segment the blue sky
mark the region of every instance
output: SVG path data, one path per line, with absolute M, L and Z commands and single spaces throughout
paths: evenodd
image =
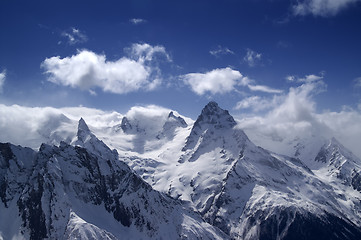
M 348 109 L 361 111 L 361 3 L 357 0 L 324 0 L 286 1 L 282 0 L 168 1 L 9 1 L 0 2 L 0 102 L 9 105 L 68 107 L 80 105 L 93 108 L 126 112 L 131 106 L 153 104 L 177 110 L 184 115 L 195 118 L 206 103 L 213 99 L 236 115 L 263 115 L 273 111 L 294 92 L 299 93 L 300 105 L 304 99 L 311 103 L 314 112 L 334 111 L 339 112 Z

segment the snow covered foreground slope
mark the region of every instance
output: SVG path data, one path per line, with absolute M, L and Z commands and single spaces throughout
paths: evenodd
M 7 143 L 0 143 L 0 239 L 159 239 L 224 239 L 228 237 L 216 228 L 203 221 L 201 216 L 184 206 L 181 201 L 173 199 L 154 190 L 138 176 L 134 174 L 126 164 L 118 160 L 117 152 L 111 150 L 91 133 L 85 122 L 81 118 L 79 125 L 77 136 L 72 146 L 63 142 L 58 147 L 43 144 L 38 152 L 25 148 Z

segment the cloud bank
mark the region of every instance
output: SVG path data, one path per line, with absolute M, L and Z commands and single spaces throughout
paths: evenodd
M 114 61 L 107 60 L 105 55 L 98 54 L 88 50 L 78 50 L 77 54 L 70 57 L 61 58 L 58 56 L 45 59 L 41 65 L 48 77 L 48 81 L 52 82 L 59 85 L 68 86 L 75 88 L 79 88 L 83 90 L 90 90 L 93 88 L 99 88 L 106 92 L 121 94 L 143 90 L 147 91 L 155 89 L 161 82 L 160 69 L 156 66 L 154 58 L 158 55 L 165 55 L 168 61 L 171 61 L 163 46 L 152 46 L 148 44 L 133 44 L 130 50 L 130 57 L 123 57 Z
M 312 146 L 312 141 L 316 142 L 320 145 L 322 139 L 328 139 L 335 136 L 339 141 L 352 151 L 359 157 L 361 157 L 361 150 L 358 145 L 361 141 L 361 126 L 359 123 L 361 120 L 361 115 L 359 111 L 350 108 L 335 112 L 326 111 L 322 112 L 318 112 L 315 97 L 326 89 L 326 85 L 322 79 L 310 81 L 305 80 L 316 79 L 305 76 L 302 81 L 302 85 L 295 87 L 291 87 L 286 94 L 277 95 L 268 98 L 256 96 L 248 97 L 237 103 L 235 110 L 250 109 L 256 114 L 239 116 L 239 127 L 245 130 L 249 136 L 256 144 L 276 152 L 288 154 L 294 153 L 293 142 L 301 141 L 305 140 L 311 143 L 310 148 L 315 147 L 317 151 L 319 146 Z M 263 114 L 258 114 L 261 111 L 267 111 Z

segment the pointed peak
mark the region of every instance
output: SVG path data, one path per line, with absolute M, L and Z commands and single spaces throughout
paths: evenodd
M 89 131 L 90 132 L 89 128 L 84 119 L 82 118 L 81 117 L 78 123 L 78 131 L 81 130 L 85 131 Z
M 174 111 L 171 111 L 168 116 L 168 118 L 176 118 L 176 117 L 173 112 Z
M 333 136 L 330 140 L 330 144 L 337 145 L 341 145 L 341 143 L 334 137 Z
M 204 123 L 207 124 L 213 124 L 217 126 L 218 127 L 222 127 L 222 126 L 230 128 L 235 126 L 237 124 L 236 123 L 233 117 L 229 114 L 228 110 L 225 110 L 219 107 L 219 106 L 216 102 L 212 101 L 211 101 L 203 108 L 201 113 L 197 119 L 195 125 L 199 125 Z
M 84 120 L 85 119 L 81 118 L 78 123 L 78 130 L 77 134 L 78 140 L 85 142 L 85 141 L 89 135 L 90 136 L 91 136 L 91 132 L 88 126 Z
M 130 122 L 127 117 L 124 116 L 122 119 L 121 125 L 120 125 L 123 131 L 123 132 L 127 133 L 128 132 L 133 128 Z
M 182 127 L 184 128 L 188 126 L 188 125 L 185 121 L 181 116 L 176 116 L 173 111 L 171 111 L 168 116 L 168 118 L 164 124 L 163 127 L 163 131 L 166 131 L 172 128 L 174 129 L 174 128 L 178 127 Z
M 202 112 L 205 111 L 215 111 L 224 110 L 220 108 L 218 104 L 219 103 L 214 102 L 216 101 L 211 101 L 203 108 Z

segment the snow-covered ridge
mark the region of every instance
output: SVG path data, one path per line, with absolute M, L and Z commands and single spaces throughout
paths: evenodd
M 22 236 L 27 239 L 41 239 L 45 238 L 56 239 L 154 239 L 166 238 L 171 239 L 221 239 L 228 238 L 222 232 L 208 224 L 196 213 L 189 209 L 180 202 L 154 190 L 131 170 L 124 162 L 118 160 L 117 152 L 111 150 L 91 132 L 82 118 L 79 122 L 77 139 L 72 146 L 62 141 L 58 147 L 43 144 L 38 152 L 9 144 L 0 144 L 0 160 L 1 165 L 0 180 L 1 212 L 6 212 L 9 207 L 18 215 L 13 221 L 7 222 L 0 216 L 0 230 L 1 237 L 6 239 L 18 236 Z
M 16 211 L 12 225 L 0 218 L 0 230 L 5 229 L 2 236 L 23 236 L 34 239 L 38 236 L 56 238 L 65 232 L 68 239 L 90 234 L 93 238 L 116 239 L 120 236 L 139 239 L 180 238 L 285 239 L 297 237 L 297 239 L 361 239 L 361 181 L 360 160 L 335 139 L 327 140 L 312 135 L 308 138 L 297 138 L 289 142 L 291 156 L 287 156 L 258 147 L 251 141 L 229 113 L 214 102 L 210 102 L 203 109 L 195 122 L 168 109 L 136 108 L 124 115 L 109 114 L 107 124 L 96 122 L 105 118 L 94 117 L 91 126 L 84 117 L 77 121 L 65 115 L 54 113 L 55 119 L 37 140 L 46 139 L 50 144 L 42 144 L 39 151 L 8 144 L 0 144 L 0 212 Z M 36 222 L 30 216 L 36 216 Z M 304 233 L 313 232 L 312 236 Z

